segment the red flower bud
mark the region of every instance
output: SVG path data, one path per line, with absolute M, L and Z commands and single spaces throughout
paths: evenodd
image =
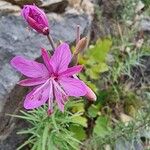
M 48 35 L 49 33 L 49 26 L 48 19 L 46 15 L 43 10 L 39 9 L 37 6 L 33 5 L 24 5 L 24 6 L 21 13 L 22 15 L 29 25 L 31 27 L 36 30 L 36 31 L 45 35 Z

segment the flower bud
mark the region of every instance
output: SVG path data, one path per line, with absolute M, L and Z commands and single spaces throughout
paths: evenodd
M 39 9 L 37 6 L 33 5 L 24 5 L 24 6 L 21 13 L 22 15 L 29 25 L 31 27 L 36 30 L 36 31 L 45 35 L 48 35 L 49 33 L 49 26 L 47 17 L 43 10 Z
M 80 40 L 79 41 L 76 46 L 75 49 L 74 55 L 78 55 L 79 53 L 83 51 L 87 44 L 87 37 L 85 37 Z
M 84 96 L 90 101 L 96 101 L 97 98 L 94 92 L 87 86 L 86 85 L 87 90 L 87 94 Z

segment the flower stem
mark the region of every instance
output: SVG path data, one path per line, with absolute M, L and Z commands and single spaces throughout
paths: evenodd
M 53 50 L 54 53 L 55 49 L 55 45 L 53 40 L 50 34 L 47 35 L 48 41 L 49 41 L 51 46 Z
M 79 41 L 80 39 L 80 25 L 77 25 L 76 38 L 76 46 Z
M 56 129 L 56 131 L 59 131 L 58 127 L 57 127 L 56 120 L 55 120 L 55 112 L 52 114 L 52 121 L 55 129 Z M 56 111 L 56 110 L 55 110 Z

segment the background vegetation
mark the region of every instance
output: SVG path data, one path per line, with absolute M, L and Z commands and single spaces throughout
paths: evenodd
M 29 137 L 27 141 L 17 149 L 22 149 L 23 146 L 28 145 L 31 150 L 74 150 L 72 149 L 79 150 L 79 149 L 86 150 L 99 150 L 107 149 L 126 150 L 149 149 L 150 129 L 150 98 L 149 79 L 150 51 L 150 46 L 149 35 L 138 30 L 137 26 L 135 24 L 135 20 L 142 15 L 148 16 L 150 13 L 150 0 L 142 0 L 140 5 L 138 0 L 124 0 L 119 1 L 122 7 L 113 13 L 112 21 L 116 24 L 117 35 L 108 35 L 90 42 L 89 48 L 84 51 L 84 53 L 79 56 L 79 64 L 83 64 L 85 68 L 83 72 L 78 76 L 83 80 L 94 90 L 97 96 L 97 102 L 90 102 L 85 99 L 74 100 L 70 98 L 70 101 L 66 104 L 65 113 L 63 114 L 56 109 L 55 113 L 50 118 L 46 114 L 47 106 L 32 111 L 26 112 L 21 111 L 21 116 L 15 116 L 26 120 L 31 124 L 29 128 L 23 131 L 18 132 L 18 134 L 27 134 Z M 96 6 L 95 11 L 96 19 L 100 25 L 103 19 L 101 10 Z

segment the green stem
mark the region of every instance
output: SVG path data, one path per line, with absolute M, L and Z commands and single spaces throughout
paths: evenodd
M 55 49 L 55 45 L 53 40 L 50 34 L 48 36 L 47 34 L 48 41 L 49 41 L 51 46 L 53 50 L 54 53 Z
M 55 111 L 52 115 L 52 121 L 54 126 L 57 131 L 59 130 L 57 126 L 57 124 L 55 118 Z

